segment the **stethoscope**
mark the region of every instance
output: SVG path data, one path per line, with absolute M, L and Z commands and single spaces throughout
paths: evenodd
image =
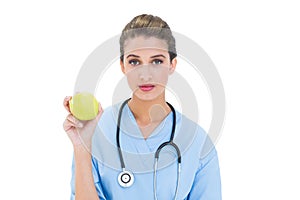
M 178 190 L 180 177 L 181 165 L 181 154 L 179 149 L 177 145 L 173 142 L 176 125 L 176 115 L 175 110 L 171 104 L 167 102 L 166 102 L 170 108 L 172 112 L 173 118 L 172 128 L 171 135 L 169 141 L 162 143 L 157 149 L 155 153 L 154 174 L 154 196 L 155 200 L 157 200 L 157 192 L 156 194 L 157 188 L 156 190 L 157 185 L 156 182 L 158 162 L 160 152 L 165 146 L 169 145 L 173 147 L 176 151 L 177 155 L 177 181 L 174 199 L 178 198 L 177 197 Z M 120 145 L 120 138 L 119 140 L 120 132 L 120 128 L 122 113 L 124 106 L 129 102 L 130 98 L 123 102 L 120 108 L 118 116 L 117 124 L 116 137 L 116 141 L 118 149 L 119 157 L 121 165 L 122 170 L 123 171 L 119 173 L 118 177 L 118 181 L 119 185 L 126 188 L 126 187 L 130 187 L 134 182 L 134 177 L 133 173 L 127 170 L 126 170 L 124 161 L 121 148 Z

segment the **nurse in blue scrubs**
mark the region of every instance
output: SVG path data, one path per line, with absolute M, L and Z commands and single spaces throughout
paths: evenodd
M 135 17 L 124 27 L 120 40 L 120 63 L 122 72 L 126 75 L 129 86 L 133 92 L 131 98 L 103 110 L 99 103 L 99 113 L 95 119 L 88 121 L 81 121 L 77 119 L 70 113 L 64 123 L 64 128 L 74 147 L 74 158 L 72 168 L 71 193 L 71 199 L 82 200 L 120 200 L 124 199 L 135 200 L 151 200 L 155 199 L 164 200 L 181 199 L 194 200 L 221 200 L 221 186 L 218 159 L 216 150 L 203 129 L 197 124 L 173 108 L 165 99 L 165 89 L 169 76 L 175 71 L 177 62 L 175 40 L 167 23 L 157 16 L 143 14 Z M 65 108 L 70 112 L 69 101 L 72 97 L 65 97 L 64 102 Z M 204 149 L 209 149 L 208 153 L 203 154 Z

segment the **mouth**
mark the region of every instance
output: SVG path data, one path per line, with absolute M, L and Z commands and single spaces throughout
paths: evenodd
M 155 85 L 149 84 L 145 84 L 143 85 L 139 85 L 139 88 L 143 91 L 145 92 L 150 91 L 155 87 Z

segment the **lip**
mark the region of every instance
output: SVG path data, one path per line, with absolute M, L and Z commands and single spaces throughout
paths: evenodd
M 147 92 L 152 90 L 155 86 L 156 85 L 148 84 L 142 84 L 144 85 L 139 85 L 139 87 L 142 91 Z

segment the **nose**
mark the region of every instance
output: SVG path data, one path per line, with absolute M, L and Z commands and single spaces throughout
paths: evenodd
M 139 78 L 143 81 L 148 81 L 152 79 L 152 75 L 151 70 L 149 65 L 144 65 L 140 67 L 139 72 Z

